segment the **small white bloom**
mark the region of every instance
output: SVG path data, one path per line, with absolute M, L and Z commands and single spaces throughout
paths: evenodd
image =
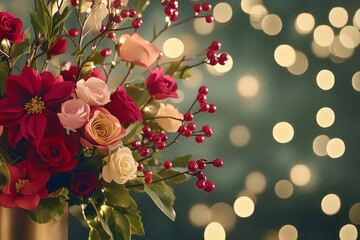
M 135 179 L 137 177 L 136 173 L 137 171 L 137 167 L 138 163 L 134 159 L 132 153 L 130 149 L 126 147 L 120 147 L 111 154 L 104 158 L 105 164 L 102 171 L 102 176 L 105 181 L 108 182 L 114 181 L 119 184 L 125 184 L 129 180 Z

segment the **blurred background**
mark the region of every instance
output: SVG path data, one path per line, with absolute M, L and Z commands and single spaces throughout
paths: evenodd
M 141 211 L 146 233 L 145 237 L 134 237 L 135 240 L 200 240 L 293 240 L 300 239 L 313 240 L 326 239 L 357 240 L 360 221 L 360 192 L 357 185 L 360 179 L 360 126 L 360 55 L 358 47 L 360 40 L 360 2 L 352 0 L 335 1 L 291 0 L 231 0 L 227 1 L 211 1 L 215 21 L 208 25 L 204 19 L 197 19 L 177 27 L 165 33 L 155 42 L 164 51 L 165 59 L 176 60 L 185 55 L 201 51 L 215 39 L 222 43 L 221 51 L 227 52 L 231 58 L 225 66 L 215 67 L 202 66 L 191 71 L 192 76 L 187 80 L 179 83 L 181 97 L 174 103 L 184 112 L 194 99 L 200 86 L 205 85 L 209 88 L 208 102 L 217 104 L 218 111 L 214 115 L 200 114 L 194 119 L 198 127 L 208 123 L 214 131 L 214 136 L 199 144 L 186 139 L 164 154 L 175 156 L 192 152 L 195 158 L 205 158 L 209 160 L 219 157 L 225 161 L 224 167 L 217 169 L 208 167 L 205 174 L 216 183 L 216 190 L 209 195 L 194 188 L 195 179 L 190 179 L 187 183 L 175 186 L 177 219 L 174 223 L 159 211 L 148 196 L 134 195 Z M 29 0 L 0 0 L 0 11 L 6 9 L 26 19 L 33 2 Z M 152 22 L 164 13 L 159 1 L 153 1 L 143 15 L 144 22 Z M 70 240 L 86 239 L 87 230 L 82 228 L 75 219 L 70 218 Z M 192 6 L 201 1 L 179 1 L 180 17 L 192 15 Z M 153 27 L 143 28 L 139 32 L 144 36 L 151 36 Z

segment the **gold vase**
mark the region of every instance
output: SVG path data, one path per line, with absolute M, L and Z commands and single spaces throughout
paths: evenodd
M 65 212 L 61 219 L 56 221 L 54 219 L 47 223 L 41 224 L 35 222 L 29 218 L 24 210 L 17 208 L 8 208 L 0 207 L 0 239 L 3 240 L 66 240 L 68 239 L 68 209 L 65 205 Z

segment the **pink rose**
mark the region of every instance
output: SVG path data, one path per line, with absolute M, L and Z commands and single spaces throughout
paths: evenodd
M 79 99 L 83 100 L 83 101 L 91 106 L 99 106 L 104 105 L 109 102 L 110 102 L 110 92 L 109 92 L 107 84 L 102 80 L 94 77 L 90 77 L 86 82 L 84 79 L 79 80 L 76 84 L 76 90 L 75 88 L 76 95 Z
M 57 113 L 58 116 L 60 121 L 64 128 L 72 131 L 76 131 L 76 129 L 80 128 L 86 124 L 88 122 L 89 118 L 90 110 L 90 106 L 82 100 L 80 99 L 70 99 L 72 100 L 68 100 L 62 104 L 61 109 L 61 113 Z
M 134 33 L 131 37 L 129 34 L 124 34 L 120 37 L 125 41 L 118 49 L 119 54 L 121 58 L 125 61 L 131 62 L 131 63 L 149 68 L 150 65 L 155 62 L 155 61 L 159 56 L 160 52 L 158 48 L 153 44 L 141 37 L 138 33 Z
M 24 41 L 24 35 L 22 31 L 23 25 L 23 24 L 22 20 L 18 18 L 14 18 L 13 14 L 9 12 L 0 12 L 0 40 L 3 39 L 8 39 L 10 43 L 19 43 L 23 41 Z
M 69 67 L 62 71 L 61 74 L 63 77 L 65 81 L 69 81 L 76 82 L 78 78 L 79 72 L 79 67 L 77 66 L 69 66 Z M 90 75 L 84 78 L 85 81 L 92 77 L 98 78 L 103 80 L 107 79 L 103 76 L 103 71 L 99 69 L 95 68 L 90 72 Z
M 109 113 L 107 110 L 101 107 L 94 107 L 95 109 L 89 121 L 85 126 L 83 130 L 83 135 L 80 139 L 82 146 L 87 147 L 95 147 L 101 150 L 110 150 L 116 147 L 120 142 L 122 137 L 125 137 L 126 131 L 122 126 L 117 118 Z
M 111 102 L 105 105 L 104 107 L 113 115 L 124 125 L 127 125 L 133 123 L 137 121 L 142 121 L 142 117 L 140 109 L 138 107 L 132 98 L 128 95 L 126 91 L 123 87 L 119 87 L 116 91 L 111 94 L 110 98 Z
M 178 95 L 176 91 L 178 87 L 175 81 L 171 76 L 167 75 L 162 75 L 164 69 L 162 68 L 156 68 L 155 70 L 151 70 L 149 76 L 146 81 L 146 85 L 151 96 L 152 95 L 155 99 L 160 100 L 162 100 L 168 98 L 178 98 Z
M 160 103 L 160 107 L 157 114 L 156 115 L 156 121 L 159 126 L 164 130 L 167 132 L 177 132 L 178 128 L 182 125 L 183 116 L 173 105 Z
M 67 40 L 61 37 L 59 37 L 51 46 L 47 53 L 49 54 L 47 55 L 53 56 L 62 54 L 66 53 L 66 49 L 68 44 Z

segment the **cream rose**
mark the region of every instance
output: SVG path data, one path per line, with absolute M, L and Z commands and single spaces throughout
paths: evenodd
M 159 57 L 160 51 L 155 45 L 141 37 L 138 33 L 134 33 L 131 37 L 129 34 L 124 34 L 120 37 L 120 41 L 123 41 L 123 44 L 118 48 L 118 52 L 121 58 L 125 61 L 127 61 L 140 66 L 149 67 Z
M 108 182 L 114 181 L 119 184 L 125 184 L 129 180 L 135 179 L 137 177 L 136 173 L 137 171 L 137 167 L 138 163 L 134 159 L 132 153 L 130 149 L 126 147 L 119 147 L 111 154 L 104 158 L 105 164 L 102 171 L 102 176 L 105 181 Z
M 156 121 L 159 126 L 163 129 L 168 132 L 177 132 L 178 128 L 182 125 L 183 116 L 173 105 L 160 103 L 160 107 L 156 116 Z
M 86 124 L 89 121 L 90 107 L 89 105 L 80 99 L 72 99 L 62 103 L 61 109 L 61 113 L 57 113 L 59 119 L 64 128 L 72 131 L 76 131 L 76 129 L 80 128 Z
M 88 123 L 84 127 L 83 131 L 83 135 L 80 139 L 82 146 L 87 147 L 96 147 L 100 150 L 111 150 L 118 146 L 121 140 L 121 138 L 125 136 L 126 130 L 122 126 L 117 118 L 109 113 L 107 110 L 99 106 L 94 112 L 91 117 Z
M 91 106 L 99 106 L 104 105 L 109 102 L 110 102 L 110 92 L 109 92 L 107 84 L 102 80 L 98 78 L 94 77 L 91 77 L 85 81 L 84 79 L 79 80 L 76 84 L 76 90 L 75 88 L 76 95 L 79 99 L 83 100 L 83 101 Z

